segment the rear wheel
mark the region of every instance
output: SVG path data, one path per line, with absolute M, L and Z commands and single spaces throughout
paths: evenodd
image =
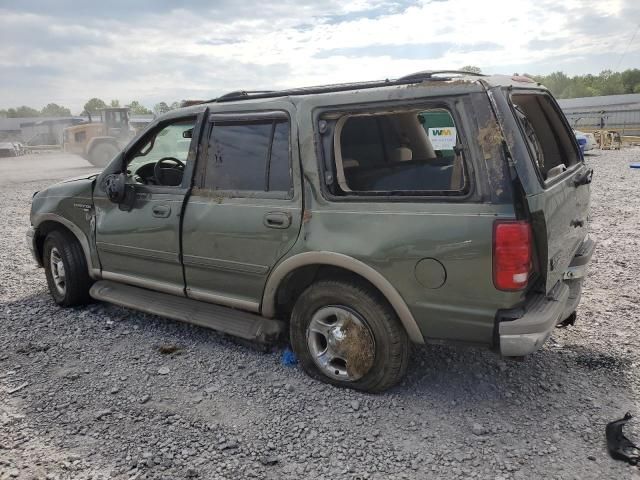
M 56 230 L 49 233 L 45 239 L 43 257 L 46 277 L 49 290 L 55 302 L 64 307 L 83 305 L 90 302 L 89 290 L 93 282 L 88 273 L 88 268 L 82 248 L 77 239 L 70 233 L 63 231 Z
M 100 143 L 91 149 L 89 154 L 88 159 L 92 164 L 98 167 L 103 167 L 107 165 L 113 158 L 118 152 L 118 150 L 115 145 L 108 143 Z
M 299 296 L 292 313 L 290 329 L 292 346 L 303 368 L 310 376 L 331 384 L 371 392 L 384 391 L 400 381 L 406 372 L 409 353 L 409 342 L 405 331 L 394 312 L 384 299 L 374 290 L 365 285 L 352 284 L 340 281 L 322 281 L 312 285 Z

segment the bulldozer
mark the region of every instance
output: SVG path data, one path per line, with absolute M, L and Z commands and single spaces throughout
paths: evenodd
M 65 128 L 63 132 L 63 148 L 65 152 L 77 154 L 81 156 L 97 167 L 104 167 L 128 142 L 135 135 L 129 124 L 129 108 L 123 107 L 110 107 L 99 110 L 100 116 L 100 122 L 93 122 L 91 115 L 88 111 L 89 122 Z

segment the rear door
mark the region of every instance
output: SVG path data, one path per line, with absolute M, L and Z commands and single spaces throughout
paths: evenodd
M 295 244 L 301 225 L 302 197 L 295 122 L 290 121 L 294 111 L 279 110 L 230 114 L 211 114 L 205 131 L 202 152 L 199 156 L 194 187 L 185 209 L 182 233 L 183 260 L 187 293 L 189 297 L 258 312 L 266 279 L 273 266 Z
M 545 291 L 549 292 L 562 277 L 586 236 L 589 210 L 591 171 L 584 163 L 583 157 L 569 124 L 551 95 L 541 90 L 514 90 L 509 96 L 492 95 L 499 105 L 504 129 L 513 159 L 514 166 L 526 197 L 526 202 L 532 222 L 536 244 L 539 270 L 544 280 Z

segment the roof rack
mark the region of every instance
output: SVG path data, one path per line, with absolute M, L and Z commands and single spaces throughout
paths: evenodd
M 217 103 L 253 99 L 260 99 L 280 97 L 326 93 L 375 88 L 396 85 L 404 85 L 423 82 L 421 81 L 443 81 L 450 80 L 450 77 L 444 77 L 434 76 L 448 73 L 465 75 L 486 76 L 472 72 L 459 70 L 439 70 L 437 71 L 425 71 L 417 72 L 392 81 L 388 79 L 375 81 L 346 83 L 296 88 L 276 91 L 272 90 L 260 91 L 247 91 L 241 90 L 230 92 L 204 103 L 215 102 Z
M 465 75 L 480 76 L 486 76 L 486 75 L 479 73 L 463 70 L 426 70 L 407 75 L 402 77 L 397 80 L 402 81 L 421 81 L 429 79 L 436 79 L 432 76 L 436 75 L 449 74 Z M 436 77 L 439 78 L 447 78 L 445 77 Z

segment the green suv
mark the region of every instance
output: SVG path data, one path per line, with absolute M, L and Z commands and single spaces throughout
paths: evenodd
M 540 348 L 557 324 L 573 321 L 594 243 L 587 235 L 591 176 L 570 127 L 549 91 L 526 77 L 484 76 L 463 72 L 426 72 L 391 80 L 275 91 L 237 92 L 171 112 L 154 121 L 98 174 L 58 183 L 34 195 L 28 241 L 38 265 L 44 266 L 51 295 L 60 306 L 76 306 L 96 299 L 208 327 L 246 339 L 269 344 L 286 336 L 306 373 L 325 382 L 367 391 L 381 391 L 397 383 L 406 371 L 411 343 L 450 342 L 484 345 L 507 357 L 522 357 Z

